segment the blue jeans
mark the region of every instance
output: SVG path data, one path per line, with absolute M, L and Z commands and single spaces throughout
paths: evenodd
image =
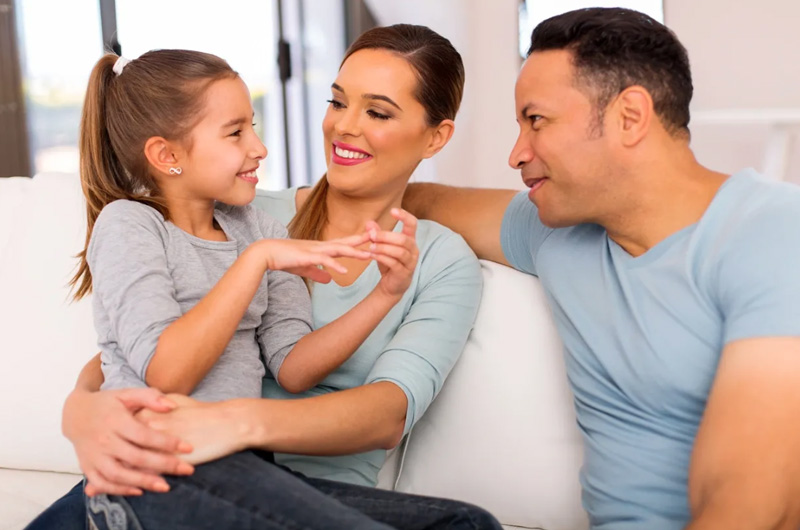
M 80 484 L 36 519 L 26 530 L 54 529 L 59 530 L 85 530 L 87 511 L 78 509 L 87 506 L 89 517 L 98 530 L 213 529 L 239 529 L 256 528 L 268 530 L 353 529 L 456 530 L 501 529 L 499 523 L 487 511 L 461 502 L 411 495 L 319 479 L 307 478 L 270 463 L 252 452 L 246 451 L 197 467 L 193 475 L 186 477 L 166 476 L 172 490 L 168 493 L 146 493 L 140 497 L 100 496 L 84 500 Z

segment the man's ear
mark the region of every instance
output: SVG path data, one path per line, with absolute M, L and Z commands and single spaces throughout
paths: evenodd
M 648 133 L 655 117 L 652 98 L 648 90 L 641 86 L 635 85 L 624 89 L 616 99 L 614 107 L 618 120 L 618 133 L 624 146 L 632 147 L 638 144 Z
M 145 144 L 144 153 L 150 166 L 163 175 L 169 175 L 169 169 L 178 166 L 178 154 L 174 146 L 168 141 L 162 137 L 155 136 L 148 139 Z
M 437 153 L 448 143 L 454 132 L 455 125 L 453 120 L 445 119 L 433 129 L 430 140 L 423 154 L 424 159 L 430 158 Z

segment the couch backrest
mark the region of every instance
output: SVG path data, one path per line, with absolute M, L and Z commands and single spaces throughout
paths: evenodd
M 537 279 L 499 265 L 483 262 L 484 292 L 477 322 L 466 349 L 436 401 L 410 435 L 399 475 L 391 462 L 381 474 L 382 485 L 413 493 L 435 495 L 471 501 L 490 510 L 506 525 L 553 530 L 583 530 L 588 526 L 581 506 L 578 478 L 582 450 L 565 375 L 561 347 Z M 76 174 L 42 174 L 32 178 L 0 179 L 0 410 L 0 468 L 79 472 L 75 456 L 60 430 L 61 407 L 83 365 L 97 350 L 89 299 L 70 304 L 67 283 L 78 261 L 72 257 L 82 248 L 85 231 L 83 201 Z

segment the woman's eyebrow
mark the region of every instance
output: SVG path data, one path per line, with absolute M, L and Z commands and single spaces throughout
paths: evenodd
M 367 93 L 362 95 L 362 98 L 368 99 L 379 100 L 384 101 L 395 107 L 402 112 L 402 108 L 395 102 L 389 97 L 384 95 Z M 331 88 L 344 94 L 346 94 L 345 90 L 342 87 L 335 83 L 332 83 Z

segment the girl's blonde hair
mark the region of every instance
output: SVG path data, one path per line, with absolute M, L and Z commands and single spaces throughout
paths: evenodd
M 77 273 L 70 281 L 76 301 L 92 291 L 92 279 L 87 260 L 87 249 L 97 217 L 106 205 L 118 199 L 134 200 L 149 205 L 168 218 L 168 212 L 144 152 L 146 141 L 152 137 L 162 137 L 168 140 L 188 142 L 190 130 L 202 119 L 205 90 L 215 81 L 239 76 L 227 62 L 211 54 L 182 50 L 158 50 L 149 52 L 117 69 L 119 74 L 113 70 L 119 56 L 112 54 L 103 55 L 92 70 L 82 112 L 79 143 L 81 184 L 86 201 L 87 230 L 84 248 L 78 255 L 80 261 Z
M 373 28 L 360 35 L 346 51 L 342 64 L 355 52 L 365 49 L 377 49 L 390 51 L 405 59 L 416 73 L 417 85 L 414 96 L 426 110 L 426 120 L 429 126 L 436 126 L 446 119 L 454 119 L 461 103 L 465 78 L 463 63 L 460 55 L 448 40 L 425 26 L 398 24 L 391 26 Z M 327 218 L 327 194 L 329 185 L 324 175 L 313 189 L 305 202 L 288 226 L 291 238 L 320 240 Z

